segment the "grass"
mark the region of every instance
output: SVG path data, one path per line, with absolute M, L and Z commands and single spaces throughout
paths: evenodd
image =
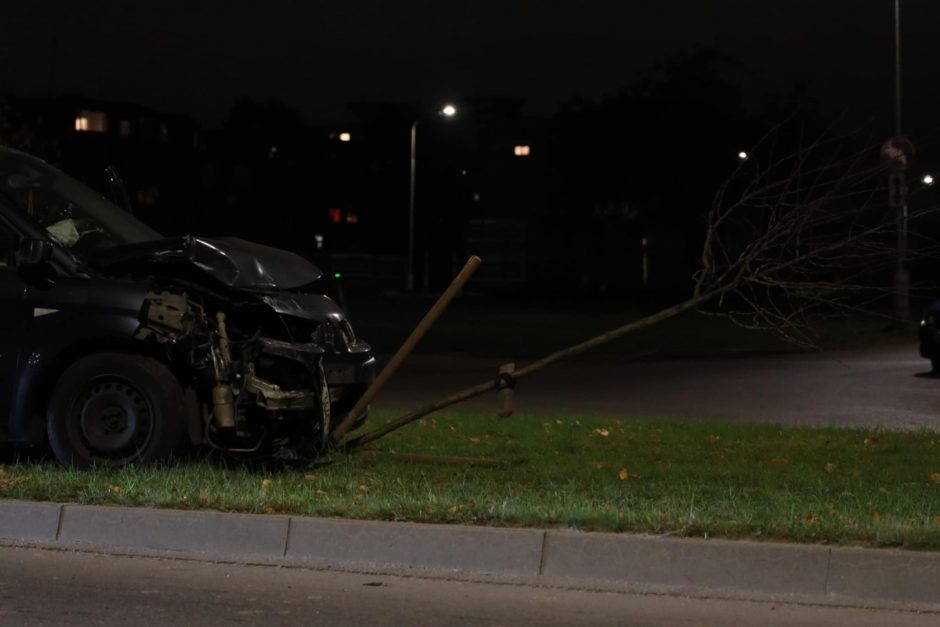
M 385 454 L 357 454 L 313 470 L 264 471 L 210 459 L 185 461 L 173 467 L 133 467 L 116 471 L 75 472 L 62 469 L 50 461 L 7 464 L 0 473 L 0 497 L 88 503 L 267 513 L 286 513 L 373 519 L 642 532 L 683 536 L 709 536 L 940 549 L 940 433 L 826 429 L 565 417 L 518 416 L 504 420 L 477 414 L 452 413 L 428 418 L 374 444 L 382 451 L 497 458 L 507 463 L 493 467 L 407 462 Z

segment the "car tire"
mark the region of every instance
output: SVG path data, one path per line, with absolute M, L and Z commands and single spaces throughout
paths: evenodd
M 163 363 L 145 356 L 119 353 L 100 353 L 81 358 L 66 368 L 57 381 L 47 410 L 47 431 L 50 444 L 57 459 L 66 467 L 85 468 L 95 466 L 120 467 L 128 464 L 149 462 L 166 458 L 181 441 L 184 431 L 184 394 L 176 378 Z

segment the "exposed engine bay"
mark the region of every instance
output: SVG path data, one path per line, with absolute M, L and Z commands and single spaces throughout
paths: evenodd
M 189 412 L 197 414 L 202 433 L 190 433 L 190 438 L 228 452 L 262 452 L 286 459 L 305 459 L 326 447 L 331 427 L 342 418 L 372 379 L 373 362 L 369 345 L 356 338 L 351 326 L 333 300 L 319 294 L 269 293 L 221 300 L 195 290 L 169 289 L 147 292 L 135 338 L 152 345 L 162 352 L 186 391 Z

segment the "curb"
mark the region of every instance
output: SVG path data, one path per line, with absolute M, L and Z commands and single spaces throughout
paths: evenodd
M 366 572 L 383 572 L 473 580 L 500 580 L 518 583 L 579 588 L 787 600 L 812 603 L 917 608 L 940 613 L 940 554 L 889 550 L 742 541 L 686 539 L 622 534 L 347 520 L 342 519 L 92 506 L 7 500 L 0 500 L 0 543 L 32 545 L 47 548 L 138 554 L 197 560 L 273 564 Z

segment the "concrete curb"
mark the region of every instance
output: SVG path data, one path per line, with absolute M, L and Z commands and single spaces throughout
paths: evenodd
M 570 587 L 759 597 L 852 605 L 912 606 L 940 612 L 940 554 L 887 550 L 741 541 L 682 539 L 621 534 L 363 521 L 304 517 L 110 507 L 0 500 L 0 542 L 57 548 L 165 556 L 201 560 L 268 563 L 373 572 L 401 572 L 464 579 L 492 579 Z

